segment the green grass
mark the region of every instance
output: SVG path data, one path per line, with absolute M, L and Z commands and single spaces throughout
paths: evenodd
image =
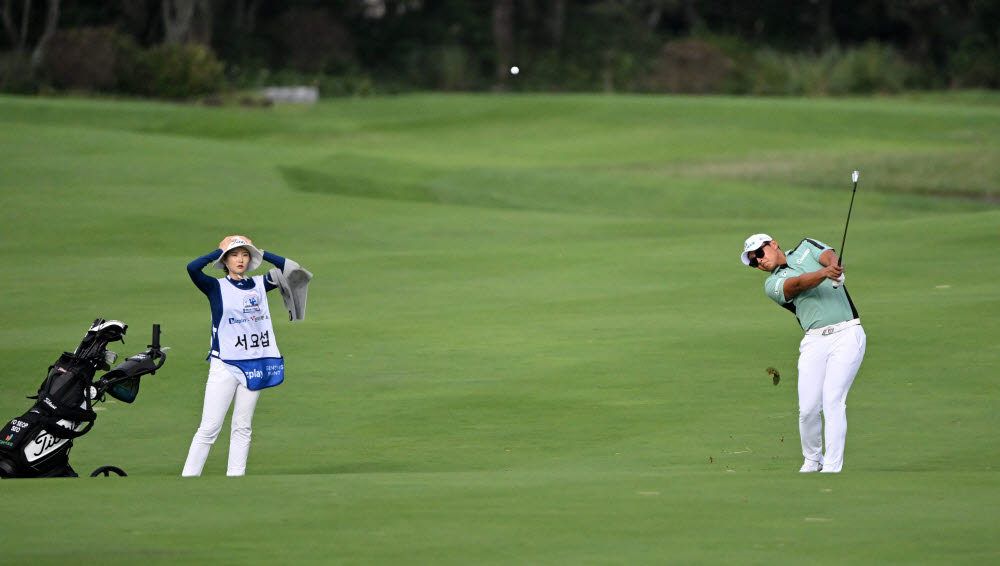
M 6 559 L 13 563 L 196 564 L 980 564 L 1000 561 L 993 510 L 1000 504 L 996 466 L 1000 263 L 994 259 L 1000 228 L 1000 105 L 982 93 L 975 96 L 851 99 L 433 95 L 330 101 L 311 108 L 225 109 L 122 101 L 0 98 L 0 249 L 6 270 L 0 349 L 0 419 L 20 415 L 57 354 L 74 346 L 95 316 L 122 319 L 131 326 L 121 353 L 141 351 L 155 322 L 172 349 L 161 373 L 145 379 L 136 404 L 106 403 L 92 432 L 77 442 L 71 461 L 82 474 L 107 463 L 125 467 L 129 479 L 31 480 L 0 483 Z M 208 308 L 183 267 L 231 233 L 245 233 L 263 248 L 296 259 L 314 273 L 306 321 L 274 323 L 287 367 L 286 383 L 261 395 L 247 477 L 227 480 L 228 422 L 199 480 L 178 477 L 199 417 L 207 372 Z M 800 331 L 791 316 L 762 296 L 763 274 L 742 267 L 735 258 L 746 235 L 765 230 L 787 247 L 808 235 L 839 247 L 854 168 L 862 171 L 845 253 L 849 285 L 870 338 L 867 357 L 848 400 L 850 426 L 844 474 L 800 476 L 794 368 Z M 772 386 L 767 366 L 781 369 L 782 384 Z

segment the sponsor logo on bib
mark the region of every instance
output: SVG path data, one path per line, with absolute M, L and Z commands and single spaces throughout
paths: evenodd
M 260 297 L 255 293 L 249 293 L 244 295 L 243 302 L 243 312 L 247 313 L 260 311 Z
M 261 321 L 269 319 L 269 315 L 254 315 L 244 318 L 240 318 L 228 317 L 228 324 L 241 324 L 251 322 Z

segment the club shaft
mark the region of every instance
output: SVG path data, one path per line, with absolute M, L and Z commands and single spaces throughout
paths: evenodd
M 852 195 L 851 199 L 843 236 L 838 259 L 838 265 L 842 265 L 842 261 L 844 253 L 844 248 L 846 240 L 846 236 L 849 224 L 851 213 L 853 206 L 853 202 L 857 187 L 857 181 L 855 181 L 853 185 Z

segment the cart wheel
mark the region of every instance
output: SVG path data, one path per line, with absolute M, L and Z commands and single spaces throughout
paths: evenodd
M 111 473 L 113 473 L 120 477 L 126 477 L 127 475 L 123 470 L 117 467 L 113 466 L 103 466 L 98 468 L 92 473 L 90 477 L 97 477 L 102 475 L 105 477 L 110 477 Z

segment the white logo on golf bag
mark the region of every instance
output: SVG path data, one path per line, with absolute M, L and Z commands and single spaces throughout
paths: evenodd
M 34 440 L 26 444 L 24 451 L 25 458 L 28 463 L 35 462 L 56 451 L 70 440 L 63 438 L 57 438 L 43 429 Z M 73 430 L 78 430 L 83 427 L 83 423 L 79 423 L 68 421 L 64 419 L 57 422 L 58 425 Z

